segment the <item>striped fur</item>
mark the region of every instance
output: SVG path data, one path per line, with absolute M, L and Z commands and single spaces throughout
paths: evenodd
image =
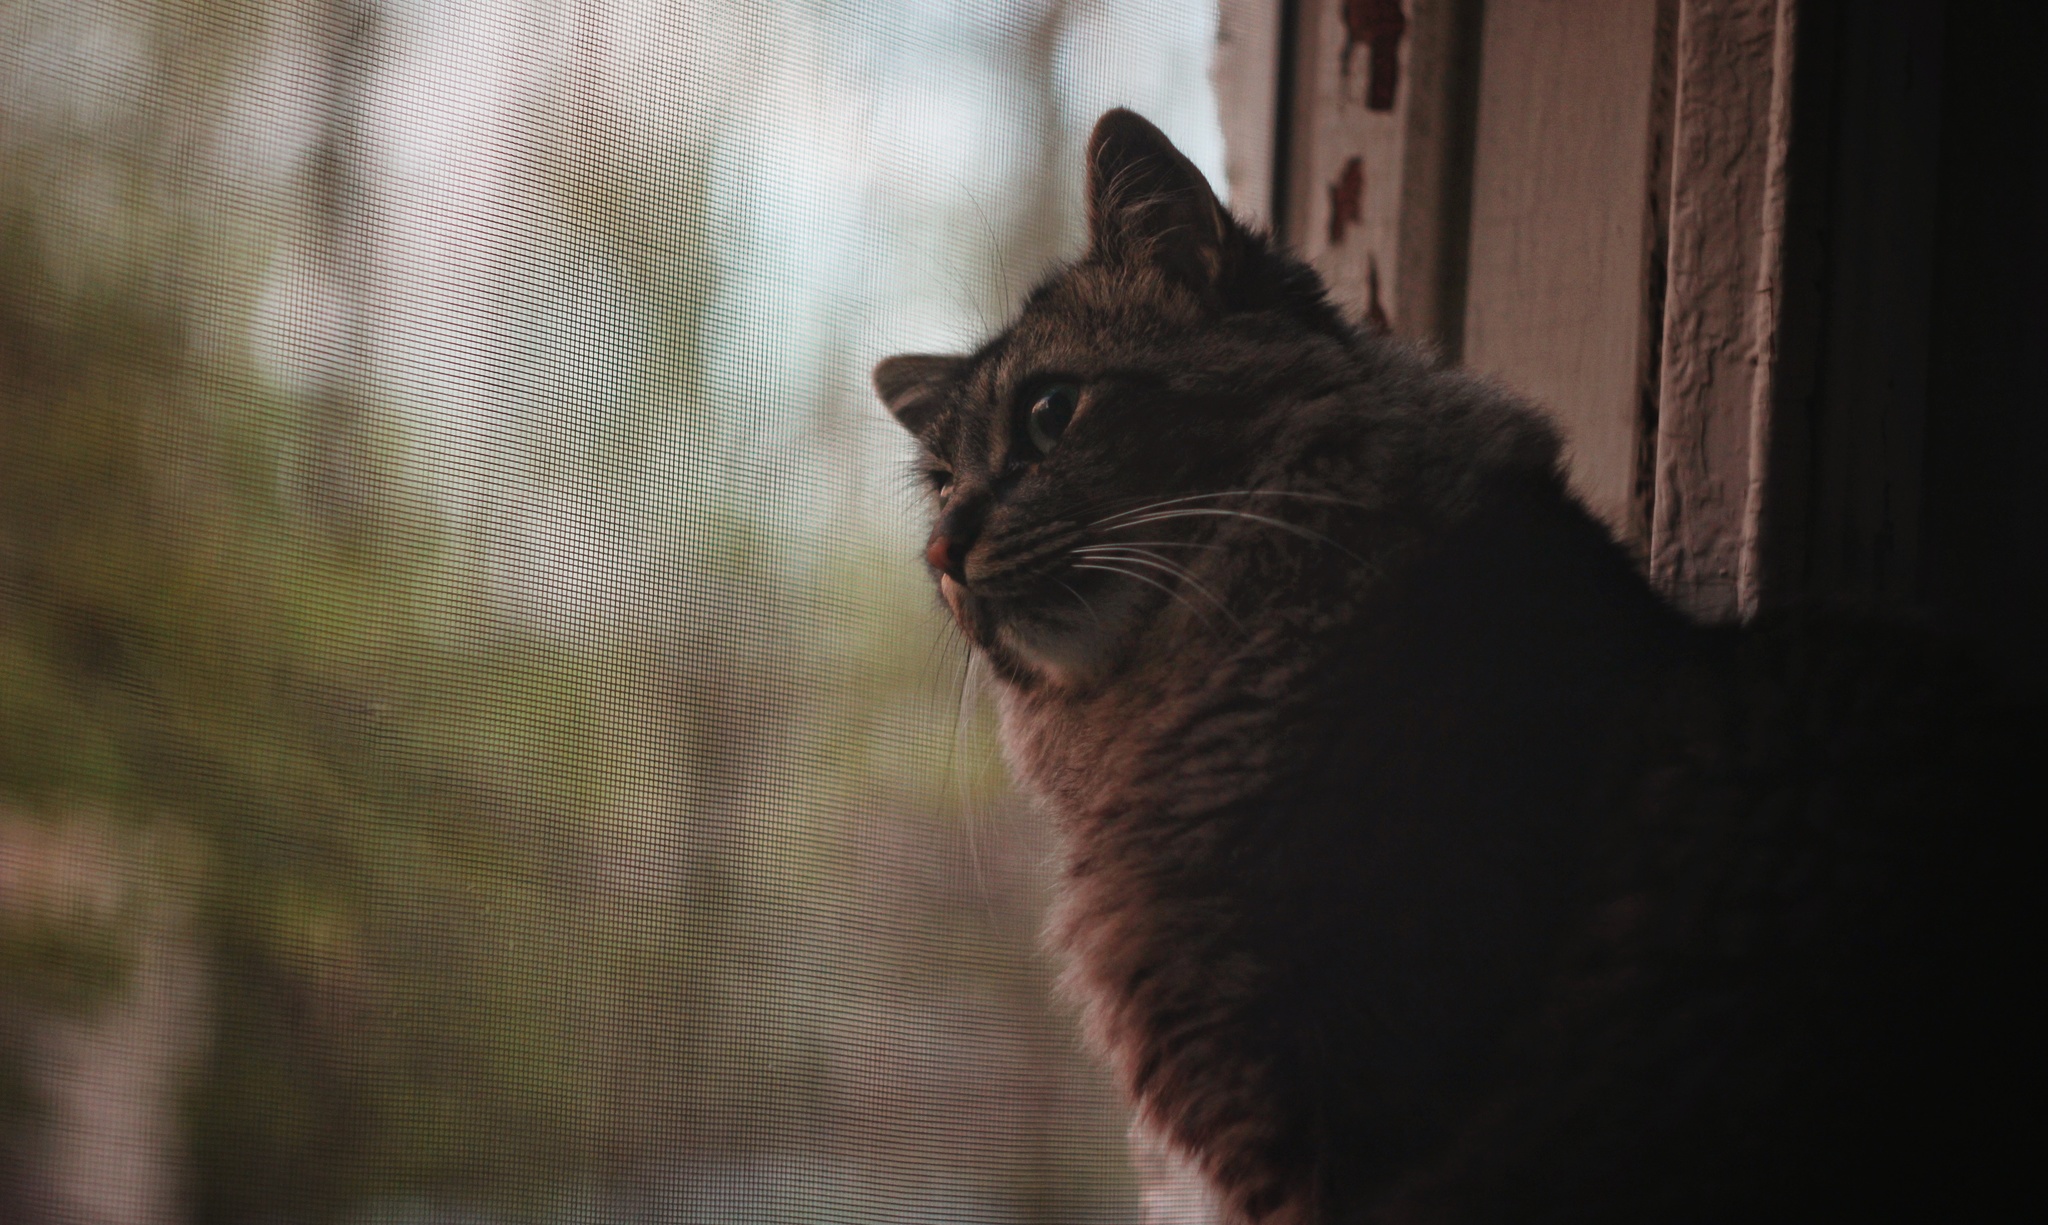
M 1197 1162 L 1237 1220 L 1265 1222 L 1696 1221 L 1966 1214 L 2029 1132 L 2011 1095 L 1966 1106 L 2018 1046 L 2020 1008 L 1997 1009 L 2016 949 L 2010 898 L 2019 757 L 2041 743 L 2039 719 L 1998 705 L 1938 643 L 1850 619 L 1802 618 L 1740 632 L 1692 627 L 1651 593 L 1626 555 L 1564 488 L 1557 437 L 1538 413 L 1500 388 L 1342 318 L 1311 271 L 1229 216 L 1188 161 L 1140 117 L 1111 111 L 1090 144 L 1091 250 L 1032 292 L 1013 324 L 971 356 L 891 358 L 875 372 L 881 397 L 921 442 L 940 557 L 965 559 L 940 594 L 996 675 L 1011 767 L 1059 823 L 1066 857 L 1053 933 L 1090 1032 L 1148 1124 Z M 1079 411 L 1049 452 L 1029 442 L 1024 416 L 1049 386 L 1078 388 Z

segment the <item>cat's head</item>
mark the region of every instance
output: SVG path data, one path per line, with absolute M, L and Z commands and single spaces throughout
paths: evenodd
M 1201 496 L 1244 487 L 1271 426 L 1267 417 L 1308 390 L 1340 381 L 1356 335 L 1331 306 L 1316 275 L 1230 216 L 1196 167 L 1154 126 L 1130 111 L 1113 110 L 1099 120 L 1088 144 L 1089 249 L 1033 291 L 1010 326 L 970 356 L 893 356 L 876 366 L 873 384 L 890 411 L 916 439 L 933 522 L 925 558 L 961 628 L 1013 682 L 1072 686 L 1103 674 L 1161 610 L 1203 600 L 1183 583 L 1204 519 L 1168 511 L 1199 509 Z

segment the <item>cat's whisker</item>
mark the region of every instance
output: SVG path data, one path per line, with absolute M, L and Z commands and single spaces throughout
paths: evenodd
M 1106 626 L 1091 604 L 1075 588 L 1061 580 L 1054 579 L 1056 583 L 1071 594 L 1082 606 L 1096 623 L 1098 629 L 1106 631 Z
M 1118 526 L 1122 528 L 1175 519 L 1207 516 L 1237 518 L 1282 530 L 1303 538 L 1330 546 L 1362 566 L 1371 566 L 1368 562 L 1332 538 L 1299 525 L 1249 512 L 1217 508 L 1183 508 L 1147 515 Z
M 1074 551 L 1100 561 L 1122 561 L 1150 567 L 1172 575 L 1204 597 L 1242 631 L 1245 627 L 1223 600 L 1185 569 L 1148 550 L 1126 546 L 1091 546 Z
M 1118 548 L 1139 546 L 1184 548 L 1206 550 L 1223 550 L 1225 546 L 1202 542 L 1155 540 L 1140 540 L 1109 544 L 1089 545 L 1076 547 L 1073 552 L 1083 552 L 1099 548 Z
M 982 658 L 979 652 L 970 650 L 963 670 L 961 693 L 955 728 L 954 773 L 959 796 L 960 812 L 971 878 L 975 892 L 993 918 L 993 902 L 982 846 L 983 817 L 972 795 L 985 773 L 979 762 L 971 775 L 966 764 L 973 722 L 980 709 L 984 679 Z
M 1374 509 L 1367 504 L 1356 500 L 1330 495 L 1284 490 L 1236 489 L 1201 493 L 1156 501 L 1116 513 L 1091 523 L 1089 527 L 1101 527 L 1115 524 L 1119 521 L 1169 507 L 1187 503 L 1228 497 L 1255 496 L 1293 498 L 1366 510 Z
M 956 644 L 964 645 L 956 624 L 948 614 L 941 619 L 933 616 L 941 611 L 938 607 L 928 606 L 925 611 L 928 626 L 931 630 L 919 674 L 920 682 L 931 692 L 942 692 L 945 686 L 943 674 L 949 649 Z
M 999 284 L 1003 302 L 1015 301 L 1015 297 L 1008 279 L 1006 263 L 1003 258 L 1004 246 L 998 239 L 988 213 L 976 193 L 964 182 L 956 177 L 956 181 L 980 218 L 988 244 L 987 250 L 995 273 L 994 279 Z
M 1074 564 L 1076 570 L 1099 570 L 1141 582 L 1163 592 L 1184 607 L 1213 632 L 1216 627 L 1207 614 L 1178 591 L 1138 571 L 1128 570 L 1119 565 L 1084 562 Z

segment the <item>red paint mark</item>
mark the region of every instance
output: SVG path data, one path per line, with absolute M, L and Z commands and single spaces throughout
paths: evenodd
M 1362 156 L 1353 156 L 1347 162 L 1338 179 L 1329 185 L 1330 211 L 1328 234 L 1330 245 L 1341 245 L 1348 225 L 1361 224 L 1365 182 Z
M 1352 52 L 1361 42 L 1369 47 L 1367 108 L 1374 111 L 1388 111 L 1394 108 L 1399 76 L 1399 42 L 1405 34 L 1407 21 L 1399 0 L 1344 0 L 1342 14 L 1347 38 L 1340 60 L 1341 73 L 1347 78 Z
M 1368 258 L 1368 302 L 1365 314 L 1365 319 L 1367 326 L 1383 334 L 1391 331 L 1391 325 L 1380 299 L 1380 289 L 1376 261 L 1369 253 Z

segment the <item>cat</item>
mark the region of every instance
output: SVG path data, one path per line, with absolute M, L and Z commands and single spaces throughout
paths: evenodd
M 952 619 L 995 675 L 1004 749 L 1014 775 L 1050 811 L 1064 851 L 1052 936 L 1088 1030 L 1148 1126 L 1196 1165 L 1234 1221 L 1272 1223 L 1955 1218 L 1993 1204 L 2039 1135 L 2025 1050 L 2027 857 L 2007 837 L 2048 810 L 2013 793 L 2042 722 L 2000 700 L 1938 637 L 1845 616 L 1792 613 L 1746 629 L 1697 627 L 1672 609 L 1564 484 L 1558 437 L 1539 412 L 1498 386 L 1343 315 L 1313 271 L 1223 209 L 1200 172 L 1148 121 L 1119 109 L 1102 116 L 1087 145 L 1088 250 L 1031 292 L 1012 324 L 970 356 L 893 356 L 873 372 L 879 398 L 913 437 L 934 523 L 924 557 Z

